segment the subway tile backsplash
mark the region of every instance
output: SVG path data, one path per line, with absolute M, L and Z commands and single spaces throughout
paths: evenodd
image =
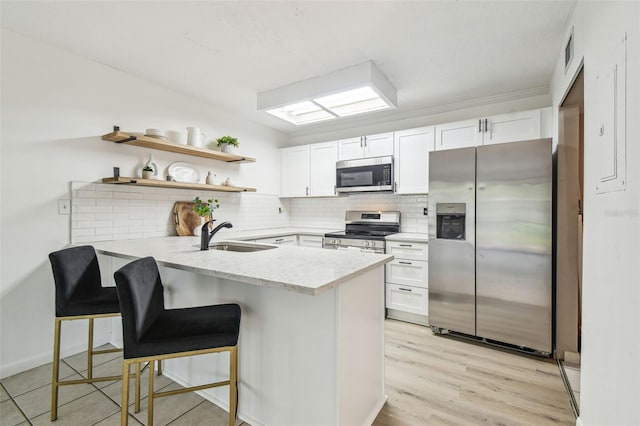
M 253 193 L 229 193 L 135 186 L 80 182 L 71 182 L 71 243 L 114 240 L 176 235 L 173 214 L 173 206 L 176 201 L 192 201 L 197 195 L 202 199 L 214 198 L 219 200 L 220 207 L 213 215 L 219 221 L 231 221 L 236 229 L 243 230 L 284 227 L 289 226 L 289 210 L 277 196 Z
M 359 193 L 346 196 L 321 198 L 297 198 L 289 200 L 289 210 L 290 226 L 310 226 L 343 229 L 345 224 L 345 210 L 385 210 L 401 212 L 401 232 L 427 233 L 427 217 L 422 212 L 428 205 L 428 195 L 410 196 L 406 195 L 402 196 L 388 193 Z
M 346 210 L 396 210 L 401 212 L 401 232 L 427 233 L 427 217 L 423 215 L 423 210 L 427 205 L 428 199 L 426 195 L 412 196 L 397 196 L 392 194 L 372 193 L 336 197 L 316 198 L 281 199 L 276 195 L 253 193 L 228 193 L 95 183 L 71 182 L 71 243 L 176 235 L 173 214 L 173 206 L 176 201 L 191 201 L 197 196 L 203 199 L 214 198 L 219 200 L 220 207 L 213 216 L 219 221 L 231 221 L 237 230 L 247 230 L 293 226 L 335 229 L 344 229 L 344 215 Z

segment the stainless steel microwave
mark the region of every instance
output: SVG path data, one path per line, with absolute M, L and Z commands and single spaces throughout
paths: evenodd
M 340 161 L 336 162 L 336 188 L 337 192 L 357 192 L 380 191 L 393 191 L 393 156 L 385 156 L 380 157 Z

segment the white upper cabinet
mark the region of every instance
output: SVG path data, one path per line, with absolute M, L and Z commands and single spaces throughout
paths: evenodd
M 395 162 L 394 166 L 395 172 L 395 193 L 400 194 L 421 194 L 428 193 L 429 165 L 429 152 L 434 151 L 435 129 L 433 126 L 429 126 L 395 132 L 395 147 L 394 158 Z
M 541 124 L 542 109 L 532 110 L 498 115 L 476 119 L 436 125 L 435 150 L 442 150 L 519 141 L 541 138 Z
M 467 147 L 474 147 L 482 144 L 482 119 L 467 120 L 437 125 L 435 131 L 435 150 L 443 150 Z
M 394 135 L 393 131 L 388 133 L 384 133 L 367 136 L 364 136 L 364 158 L 378 157 L 383 156 L 390 156 L 394 154 Z
M 337 159 L 337 141 L 286 148 L 281 149 L 281 197 L 331 196 L 335 195 L 335 167 Z
M 541 109 L 521 112 L 498 115 L 486 118 L 484 123 L 483 132 L 483 145 L 503 143 L 536 139 L 540 139 L 541 129 Z
M 364 145 L 362 137 L 356 137 L 340 140 L 338 142 L 338 154 L 339 160 L 347 160 L 363 158 L 364 152 Z
M 335 190 L 336 176 L 336 164 L 338 157 L 338 148 L 337 141 L 314 144 L 309 146 L 309 196 L 331 196 L 336 194 Z
M 386 156 L 394 155 L 394 135 L 392 131 L 388 133 L 384 133 L 340 140 L 338 142 L 338 160 L 346 160 Z
M 307 195 L 309 186 L 309 145 L 286 148 L 281 149 L 281 197 L 298 197 Z

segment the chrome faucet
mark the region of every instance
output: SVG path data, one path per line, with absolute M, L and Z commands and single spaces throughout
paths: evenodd
M 215 221 L 215 219 L 206 222 L 202 227 L 201 232 L 201 245 L 200 250 L 209 250 L 209 244 L 212 238 L 219 230 L 223 228 L 231 228 L 234 226 L 229 222 L 224 222 L 219 225 L 209 232 L 209 225 Z

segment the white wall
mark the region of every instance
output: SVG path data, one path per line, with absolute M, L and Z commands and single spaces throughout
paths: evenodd
M 575 42 L 575 56 L 566 75 L 561 53 L 552 81 L 553 106 L 556 112 L 575 75 L 582 58 L 584 58 L 585 94 L 585 180 L 582 342 L 580 421 L 584 426 L 607 425 L 640 425 L 640 190 L 640 129 L 637 124 L 640 113 L 640 2 L 579 2 L 566 29 L 567 35 L 573 26 Z M 606 119 L 600 111 L 604 100 L 596 96 L 598 89 L 597 73 L 611 64 L 611 45 L 626 32 L 628 37 L 627 54 L 627 87 L 626 190 L 597 195 L 596 191 L 601 165 L 599 127 Z M 611 113 L 609 107 L 603 111 Z M 557 123 L 555 133 L 557 139 Z
M 58 198 L 69 198 L 70 180 L 90 182 L 112 175 L 112 166 L 119 166 L 123 176 L 137 173 L 151 152 L 162 170 L 175 160 L 194 163 L 204 177 L 207 170 L 214 170 L 221 177 L 229 176 L 239 185 L 257 187 L 260 193 L 277 194 L 279 186 L 279 154 L 276 147 L 284 145 L 288 138 L 282 134 L 233 117 L 224 111 L 105 66 L 31 40 L 10 31 L 2 30 L 1 49 L 2 70 L 1 103 L 1 246 L 0 305 L 1 311 L 0 378 L 51 361 L 54 309 L 54 286 L 47 255 L 69 243 L 70 216 L 58 215 Z M 200 126 L 211 139 L 226 134 L 238 137 L 240 142 L 239 153 L 257 158 L 257 163 L 237 165 L 102 141 L 99 136 L 110 131 L 115 123 L 124 131 L 143 131 L 147 128 L 182 129 L 188 126 Z M 84 344 L 86 325 L 74 322 L 63 327 L 63 354 L 76 351 Z M 107 323 L 99 328 L 97 339 L 109 332 Z

